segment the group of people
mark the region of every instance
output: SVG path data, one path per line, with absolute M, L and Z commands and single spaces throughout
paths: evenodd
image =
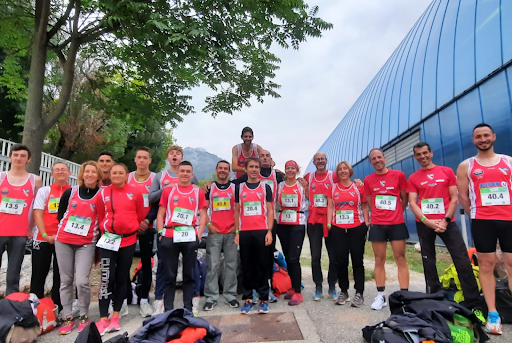
M 450 168 L 432 164 L 433 152 L 427 142 L 414 145 L 414 157 L 421 167 L 407 179 L 403 172 L 387 168 L 383 151 L 376 147 L 369 152 L 369 161 L 376 171 L 361 180 L 352 180 L 353 170 L 349 162 L 339 161 L 334 172 L 327 170 L 327 156 L 320 152 L 312 157 L 316 170 L 301 177 L 299 165 L 294 160 L 286 161 L 284 172 L 276 170 L 270 152 L 253 143 L 254 132 L 246 126 L 242 132 L 243 143 L 233 147 L 232 163 L 221 159 L 215 167 L 216 181 L 208 183 L 203 190 L 198 187 L 191 163 L 183 160 L 183 149 L 178 146 L 170 146 L 166 152 L 170 168 L 156 174 L 150 171 L 151 154 L 148 148 L 138 147 L 135 158 L 136 170 L 130 173 L 124 164 L 114 162 L 112 154 L 102 151 L 98 160 L 83 163 L 77 176 L 78 186 L 71 187 L 67 182 L 70 174 L 67 164 L 58 161 L 52 168 L 53 185 L 41 187 L 41 178 L 26 171 L 26 165 L 30 160 L 30 148 L 18 144 L 10 150 L 11 170 L 0 173 L 0 255 L 8 251 L 7 294 L 18 292 L 20 271 L 27 237 L 33 237 L 31 292 L 43 298 L 45 281 L 53 258 L 53 279 L 52 298 L 59 307 L 63 321 L 58 333 L 67 335 L 76 327 L 73 304 L 78 304 L 78 331 L 83 330 L 89 323 L 88 312 L 91 299 L 89 276 L 93 261 L 100 262 L 101 280 L 98 298 L 101 318 L 96 324 L 101 335 L 120 330 L 119 320 L 125 304 L 130 270 L 137 240 L 139 244 L 143 278 L 140 297 L 140 314 L 144 317 L 174 309 L 179 257 L 181 253 L 183 268 L 183 307 L 197 314 L 199 301 L 195 277 L 196 260 L 199 241 L 206 229 L 206 260 L 208 267 L 204 291 L 206 298 L 203 311 L 212 311 L 219 301 L 219 266 L 223 263 L 223 296 L 230 307 L 237 308 L 237 269 L 240 256 L 243 291 L 241 313 L 248 314 L 256 304 L 258 313 L 268 313 L 271 293 L 275 246 L 278 236 L 293 287 L 284 296 L 293 307 L 303 302 L 300 257 L 306 232 L 310 243 L 312 275 L 315 285 L 314 302 L 323 299 L 323 277 L 321 265 L 322 246 L 324 239 L 329 259 L 327 296 L 339 305 L 363 306 L 365 281 L 364 258 L 366 238 L 371 242 L 375 259 L 374 275 L 378 294 L 371 306 L 376 311 L 386 306 L 385 273 L 386 252 L 389 241 L 398 270 L 400 290 L 409 290 L 409 273 L 405 254 L 408 235 L 403 213 L 408 205 L 415 216 L 423 260 L 427 294 L 441 290 L 436 264 L 435 240 L 438 235 L 444 242 L 455 264 L 464 294 L 466 306 L 474 311 L 490 333 L 501 334 L 501 322 L 495 306 L 493 269 L 496 262 L 496 244 L 499 239 L 507 271 L 512 272 L 512 240 L 508 238 L 512 217 L 511 190 L 512 158 L 494 153 L 493 146 L 496 136 L 488 124 L 478 124 L 473 131 L 473 141 L 479 153 L 460 164 L 456 176 Z M 460 231 L 454 217 L 459 201 L 466 212 L 471 215 L 472 231 L 480 265 L 480 282 L 489 311 L 488 319 L 483 317 L 479 291 Z M 158 259 L 154 301 L 150 305 L 149 294 L 153 278 L 151 262 L 156 234 Z M 349 296 L 349 255 L 352 262 L 355 293 Z

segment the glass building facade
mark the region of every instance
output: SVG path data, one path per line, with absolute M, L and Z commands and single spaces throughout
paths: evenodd
M 434 151 L 433 163 L 450 167 L 455 171 L 460 162 L 476 154 L 476 149 L 471 140 L 472 130 L 475 125 L 482 122 L 492 125 L 497 135 L 495 152 L 512 155 L 512 97 L 510 83 L 512 75 L 512 0 L 434 0 L 429 6 L 319 150 L 327 155 L 329 161 L 328 168 L 333 171 L 338 161 L 347 160 L 353 165 L 355 178 L 363 178 L 374 171 L 367 157 L 369 150 L 378 147 L 384 149 L 388 162 L 388 167 L 403 171 L 407 177 L 420 167 L 413 158 L 411 145 L 405 144 L 420 140 L 428 142 Z M 406 213 L 406 221 L 413 242 L 418 240 L 412 212 L 408 209 Z M 306 170 L 315 170 L 311 163 Z

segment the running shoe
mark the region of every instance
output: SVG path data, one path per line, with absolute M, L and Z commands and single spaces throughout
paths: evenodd
M 313 297 L 313 300 L 316 301 L 321 301 L 323 297 L 322 289 L 321 288 L 317 288 Z
M 293 288 L 289 290 L 285 293 L 284 299 L 289 300 L 290 300 L 295 293 L 296 293 L 294 289 Z
M 278 300 L 278 298 L 273 294 L 272 290 L 269 290 L 268 302 L 273 303 L 277 302 Z
M 72 308 L 72 314 L 73 318 L 75 318 L 79 317 L 80 311 L 80 304 L 77 298 L 73 301 Z
M 472 311 L 481 322 L 483 326 L 484 325 L 486 324 L 486 321 L 482 311 L 481 310 L 477 308 L 473 308 Z
M 239 302 L 235 299 L 234 299 L 230 301 L 229 300 L 229 304 L 231 308 L 239 308 L 240 306 Z
M 258 311 L 259 314 L 264 314 L 268 313 L 269 309 L 268 308 L 268 301 L 260 301 Z
M 364 305 L 364 298 L 362 294 L 360 293 L 356 293 L 353 298 L 352 300 L 351 307 L 355 307 L 358 308 Z
M 496 311 L 492 311 L 488 313 L 487 323 L 485 329 L 486 332 L 490 334 L 497 335 L 501 335 L 502 333 L 502 329 L 501 320 L 498 312 Z
M 140 306 L 139 312 L 141 316 L 141 317 L 145 318 L 146 317 L 150 317 L 153 313 L 153 309 L 150 303 L 146 300 L 145 301 L 141 301 Z
M 120 317 L 126 316 L 129 315 L 129 310 L 128 306 L 126 302 L 126 299 L 125 302 L 123 302 L 120 312 Z
M 212 309 L 216 306 L 216 302 L 208 301 L 207 301 L 203 307 L 203 311 L 209 311 L 214 310 Z
M 162 299 L 155 299 L 153 303 L 154 313 L 153 311 L 153 316 L 159 314 L 161 314 L 165 312 L 164 304 Z
M 198 315 L 200 298 L 199 296 L 197 297 L 193 297 L 192 302 L 192 311 L 194 316 L 197 317 Z
M 110 323 L 108 319 L 103 319 L 97 322 L 96 321 L 96 326 L 99 332 L 100 336 L 104 336 L 108 331 L 109 325 Z
M 387 306 L 386 296 L 384 295 L 378 295 L 375 299 L 371 306 L 372 309 L 375 310 L 380 310 L 384 307 Z
M 108 327 L 107 332 L 115 332 L 120 331 L 120 326 L 119 321 L 120 317 L 112 317 L 110 320 L 110 324 Z
M 58 333 L 61 335 L 66 335 L 70 333 L 74 327 L 75 323 L 75 321 L 73 317 L 67 317 L 64 321 L 61 327 L 59 328 Z
M 350 301 L 350 298 L 348 293 L 346 292 L 341 292 L 335 304 L 338 305 L 342 305 L 346 304 L 346 302 Z
M 337 300 L 339 296 L 336 291 L 335 289 L 329 289 L 328 294 L 328 298 L 331 300 L 335 301 Z
M 288 305 L 293 306 L 299 305 L 299 304 L 303 302 L 303 297 L 301 293 L 294 293 L 289 302 L 288 301 Z
M 247 299 L 243 305 L 241 309 L 241 314 L 248 314 L 252 308 L 254 304 L 253 304 L 252 300 L 248 299 Z
M 85 316 L 80 316 L 78 328 L 78 332 L 80 332 L 87 327 L 90 323 L 90 321 L 87 315 L 83 315 Z

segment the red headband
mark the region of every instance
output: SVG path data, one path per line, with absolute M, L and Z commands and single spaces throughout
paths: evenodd
M 285 164 L 285 168 L 289 166 L 291 166 L 297 169 L 297 170 L 299 169 L 298 165 L 295 161 L 291 160 L 287 161 Z

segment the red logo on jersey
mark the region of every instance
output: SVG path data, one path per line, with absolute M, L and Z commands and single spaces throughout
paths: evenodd
M 1 190 L 1 194 L 6 195 L 9 193 L 9 189 L 8 188 L 4 188 Z
M 77 207 L 77 202 L 76 201 L 72 201 L 71 203 L 71 207 L 73 207 L 73 208 Z
M 126 194 L 129 199 L 129 200 L 133 200 L 133 195 L 135 194 L 131 193 L 128 193 Z
M 335 193 L 335 195 L 334 195 L 336 198 L 339 197 L 339 193 Z
M 179 197 L 178 196 L 174 196 L 172 200 L 174 201 L 172 202 L 178 202 L 179 201 Z
M 23 189 L 23 191 L 26 197 L 27 196 L 28 196 L 30 192 L 30 189 Z
M 311 187 L 313 190 L 316 189 L 316 184 L 312 183 L 314 184 L 311 184 Z
M 145 185 L 147 191 L 149 192 L 150 191 L 150 187 L 152 186 L 149 185 Z
M 381 186 L 385 186 L 386 182 L 387 181 L 384 180 L 380 181 Z
M 434 174 L 427 174 L 427 177 L 431 180 L 435 179 L 434 178 Z
M 475 176 L 479 176 L 484 174 L 484 171 L 480 169 L 475 169 L 473 173 Z
M 507 175 L 509 170 L 508 168 L 499 168 L 500 171 L 505 175 Z

